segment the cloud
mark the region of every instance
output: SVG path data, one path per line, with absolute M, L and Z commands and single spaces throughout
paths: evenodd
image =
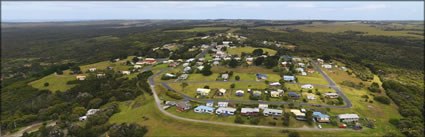
M 286 6 L 289 8 L 314 8 L 318 7 L 314 4 L 310 3 L 302 3 L 298 4 L 292 4 Z
M 370 5 L 365 5 L 353 7 L 346 8 L 346 9 L 351 10 L 374 10 L 378 9 L 391 8 L 387 5 L 383 4 L 372 4 Z

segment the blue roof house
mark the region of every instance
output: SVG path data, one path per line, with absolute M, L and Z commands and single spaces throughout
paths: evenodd
M 285 81 L 294 81 L 295 79 L 295 77 L 293 76 L 284 75 L 283 78 Z
M 265 80 L 269 77 L 267 75 L 259 73 L 256 74 L 257 79 L 263 79 Z
M 214 112 L 214 108 L 206 106 L 201 105 L 201 106 L 196 107 L 194 110 L 194 112 L 199 113 L 213 113 Z
M 214 103 L 214 101 L 208 101 L 206 104 L 206 106 L 211 107 L 213 107 Z
M 313 117 L 317 120 L 315 121 L 322 122 L 330 122 L 329 117 L 328 115 L 324 114 L 323 114 L 320 112 L 313 112 Z
M 288 94 L 289 98 L 293 98 L 297 99 L 301 96 L 298 94 L 293 92 L 289 92 Z

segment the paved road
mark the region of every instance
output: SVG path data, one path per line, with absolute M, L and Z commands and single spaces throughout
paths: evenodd
M 205 49 L 199 54 L 198 55 L 196 58 L 203 58 L 208 52 L 208 51 L 217 45 L 217 43 L 212 43 L 209 47 Z
M 320 69 L 321 68 L 317 66 L 316 62 L 312 62 L 312 63 L 316 70 L 317 71 L 321 73 L 323 77 L 324 77 L 331 87 L 332 88 L 342 97 L 345 103 L 345 106 L 341 106 L 340 108 L 350 108 L 352 105 L 351 101 L 347 98 L 340 88 L 333 82 L 331 78 L 329 78 L 329 76 Z
M 232 80 L 230 81 L 175 81 L 159 82 L 156 83 L 165 83 L 167 84 L 172 83 L 264 83 L 264 81 L 236 81 Z M 322 87 L 330 87 L 332 86 L 320 84 L 310 84 L 310 85 Z M 284 83 L 287 84 L 289 84 L 304 85 L 308 83 L 302 83 L 288 82 Z
M 22 136 L 24 132 L 30 133 L 36 131 L 41 127 L 44 122 L 38 122 L 23 128 L 16 132 L 8 135 L 3 135 L 1 136 L 8 137 L 20 137 Z M 48 124 L 46 125 L 47 127 L 56 125 L 56 122 L 54 121 L 47 121 Z
M 351 129 L 333 128 L 321 128 L 323 129 L 315 128 L 308 128 L 310 127 L 304 128 L 288 128 L 284 127 L 268 126 L 250 125 L 238 124 L 221 122 L 209 121 L 203 120 L 199 120 L 187 118 L 182 117 L 174 115 L 170 113 L 163 109 L 163 108 L 161 105 L 161 101 L 158 96 L 156 92 L 154 80 L 154 78 L 158 76 L 163 72 L 167 70 L 168 69 L 164 69 L 160 71 L 161 72 L 155 74 L 148 79 L 148 83 L 149 83 L 153 93 L 156 104 L 156 106 L 161 112 L 170 117 L 180 120 L 186 121 L 199 123 L 203 123 L 219 125 L 230 126 L 243 127 L 256 128 L 275 129 L 297 130 L 308 131 L 316 130 L 317 131 L 345 131 L 350 130 L 351 132 Z

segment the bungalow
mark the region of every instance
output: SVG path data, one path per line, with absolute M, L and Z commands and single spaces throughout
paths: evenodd
M 342 71 L 346 71 L 347 70 L 346 67 L 341 67 L 341 68 Z
M 316 99 L 315 96 L 316 95 L 310 94 L 308 96 L 307 94 L 307 99 L 311 100 L 315 100 Z
M 168 67 L 176 67 L 178 65 L 175 63 L 172 63 L 168 64 Z
M 205 58 L 199 58 L 197 59 L 201 62 L 205 61 Z
M 201 71 L 203 70 L 204 66 L 198 66 L 197 69 Z
M 95 75 L 97 76 L 95 77 L 99 78 L 103 78 L 107 75 L 104 73 L 100 73 Z
M 184 62 L 183 67 L 185 67 L 189 66 L 189 63 L 185 63 Z
M 281 63 L 283 67 L 287 67 L 286 66 L 288 63 L 285 61 Z
M 219 102 L 217 103 L 218 107 L 228 107 L 228 104 L 230 103 L 226 102 Z
M 86 76 L 82 75 L 77 75 L 76 78 L 78 80 L 85 80 L 86 78 Z
M 306 76 L 308 74 L 305 72 L 301 72 L 302 77 L 303 76 Z
M 122 74 L 127 75 L 131 74 L 130 73 L 130 71 L 122 71 Z
M 135 70 L 136 69 L 139 69 L 143 67 L 140 65 L 134 65 Z
M 242 90 L 237 90 L 236 92 L 236 96 L 243 96 L 244 95 L 244 91 Z
M 182 70 L 186 73 L 187 73 L 193 69 L 190 67 L 186 67 Z
M 92 72 L 96 71 L 96 68 L 89 68 L 89 71 Z
M 212 60 L 214 61 L 221 61 L 221 58 L 219 57 L 217 57 Z
M 279 97 L 283 95 L 284 91 L 280 89 L 276 90 L 278 91 L 271 91 L 270 93 L 271 97 Z
M 138 61 L 137 63 L 136 61 L 136 65 L 142 65 L 146 63 L 142 61 Z
M 165 104 L 169 106 L 173 106 L 177 104 L 176 103 L 175 101 L 166 101 Z
M 341 114 L 337 116 L 337 119 L 341 122 L 357 122 L 359 120 L 359 116 L 356 114 Z
M 256 75 L 257 79 L 260 79 L 267 80 L 268 76 L 264 74 L 258 73 Z
M 216 114 L 219 115 L 234 115 L 234 114 L 236 110 L 235 108 L 225 107 L 220 107 L 216 110 Z
M 211 89 L 197 88 L 197 94 L 201 95 L 202 96 L 208 96 L 210 91 L 211 91 Z
M 291 109 L 290 111 L 295 115 L 297 120 L 306 120 L 306 117 L 304 112 L 303 114 L 300 110 L 296 109 Z
M 195 58 L 191 58 L 185 61 L 187 62 L 188 63 L 189 63 L 195 60 Z
M 79 116 L 79 121 L 83 121 L 87 119 L 87 116 L 81 116 L 80 118 Z
M 152 64 L 156 63 L 156 60 L 153 58 L 147 58 L 143 61 L 145 65 L 146 64 Z
M 187 102 L 176 102 L 177 111 L 178 110 L 182 112 L 186 112 L 185 111 L 190 109 L 191 108 L 191 104 Z
M 236 57 L 234 58 L 236 61 L 240 61 L 241 59 L 241 57 Z
M 275 109 L 271 109 L 266 108 L 263 112 L 264 116 L 270 116 L 268 115 L 273 116 L 281 116 L 283 112 L 282 110 Z
M 254 59 L 251 57 L 247 58 L 246 57 L 246 61 L 251 61 L 251 63 Z
M 201 66 L 205 63 L 201 62 L 196 62 L 196 64 L 199 66 Z
M 222 88 L 221 88 L 217 91 L 217 95 L 220 96 L 224 96 L 225 92 L 226 94 L 226 89 Z
M 177 62 L 183 62 L 185 60 L 181 59 L 178 59 Z
M 178 79 L 180 80 L 184 80 L 188 78 L 188 74 L 183 74 L 179 76 Z
M 323 64 L 324 62 L 324 60 L 323 60 L 319 58 L 318 57 L 317 61 L 319 64 Z
M 215 66 L 219 65 L 219 61 L 215 61 L 214 60 L 213 65 L 217 65 Z
M 303 63 L 298 63 L 298 66 L 301 67 L 305 67 L 305 64 Z
M 302 59 L 297 57 L 295 57 L 291 59 L 293 60 L 291 61 L 301 61 Z
M 232 59 L 229 57 L 226 57 L 223 59 L 227 61 L 230 60 Z
M 282 85 L 278 82 L 274 82 L 270 84 L 270 87 L 280 87 Z
M 213 113 L 214 112 L 214 108 L 206 106 L 200 105 L 202 106 L 199 106 L 195 108 L 194 107 L 194 112 L 199 113 Z
M 313 85 L 309 84 L 305 84 L 307 85 L 302 85 L 301 88 L 306 89 L 313 89 L 314 88 Z
M 304 72 L 304 69 L 302 68 L 296 68 L 295 70 L 299 72 Z
M 340 96 L 336 93 L 323 93 L 324 97 L 332 99 L 338 98 Z
M 326 64 L 322 65 L 323 68 L 331 69 L 332 67 L 332 65 Z
M 298 94 L 293 92 L 289 92 L 288 95 L 289 98 L 293 99 L 297 99 L 301 96 Z
M 283 78 L 285 81 L 294 81 L 295 79 L 295 77 L 293 76 L 284 75 Z
M 315 71 L 314 69 L 308 69 L 307 72 L 312 73 L 316 72 Z
M 214 101 L 208 101 L 206 104 L 206 106 L 211 107 L 215 106 L 214 105 Z
M 322 123 L 326 123 L 330 122 L 329 117 L 328 115 L 324 114 L 323 114 L 320 112 L 313 112 L 313 116 L 316 121 Z
M 253 96 L 261 96 L 262 92 L 257 90 L 255 91 L 253 91 Z
M 268 104 L 259 104 L 258 107 L 260 109 L 264 109 L 268 108 Z
M 166 73 L 165 76 L 168 77 L 173 78 L 177 76 L 175 75 L 170 73 Z
M 224 81 L 227 81 L 229 77 L 229 74 L 222 74 L 221 77 Z
M 259 111 L 260 112 L 259 108 L 241 108 L 241 115 L 244 116 L 254 116 L 258 115 Z

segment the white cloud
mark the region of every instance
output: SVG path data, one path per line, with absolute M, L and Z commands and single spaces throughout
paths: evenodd
M 297 4 L 290 4 L 286 6 L 289 8 L 313 8 L 318 7 L 314 4 L 310 3 L 301 3 Z
M 372 4 L 370 5 L 365 5 L 353 7 L 346 8 L 346 9 L 351 10 L 373 10 L 378 9 L 391 8 L 387 5 L 383 4 Z

